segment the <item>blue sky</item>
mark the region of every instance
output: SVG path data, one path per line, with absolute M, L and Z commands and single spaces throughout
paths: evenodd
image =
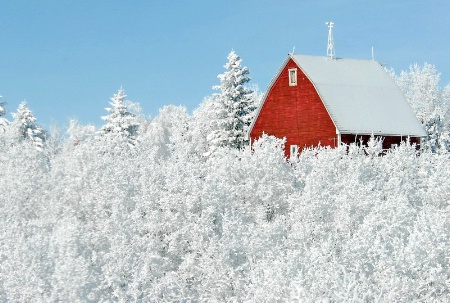
M 213 93 L 212 86 L 220 83 L 216 76 L 224 71 L 227 54 L 233 49 L 241 56 L 244 65 L 250 69 L 252 82 L 264 90 L 286 56 L 295 47 L 296 53 L 312 55 L 326 55 L 327 33 L 326 20 L 335 22 L 334 35 L 337 57 L 369 59 L 374 46 L 375 59 L 399 71 L 408 69 L 410 64 L 427 62 L 435 65 L 442 74 L 442 86 L 450 82 L 450 41 L 448 31 L 450 24 L 450 1 L 379 0 L 365 1 L 264 0 L 218 1 L 214 0 L 170 1 L 155 0 L 151 1 L 23 0 L 5 0 L 0 2 L 0 92 L 10 112 L 15 112 L 20 102 L 26 100 L 41 125 L 48 127 L 52 124 L 66 126 L 70 118 L 76 118 L 83 124 L 101 125 L 109 99 L 122 85 L 130 100 L 140 103 L 145 115 L 154 117 L 162 106 L 172 104 L 185 106 L 191 111 L 199 105 L 203 98 Z

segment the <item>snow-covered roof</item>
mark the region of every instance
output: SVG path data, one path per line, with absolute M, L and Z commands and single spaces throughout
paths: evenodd
M 396 83 L 389 76 L 380 63 L 370 60 L 343 59 L 339 58 L 333 60 L 328 57 L 300 55 L 289 55 L 314 85 L 333 121 L 340 133 L 392 135 L 415 136 L 427 136 Z

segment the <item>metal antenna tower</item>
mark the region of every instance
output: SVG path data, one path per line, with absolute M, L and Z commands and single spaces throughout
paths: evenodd
M 334 23 L 332 22 L 326 22 L 326 26 L 327 24 L 329 29 L 328 37 L 327 56 L 331 58 L 331 59 L 335 59 L 336 58 L 334 46 L 333 31 L 332 31 Z

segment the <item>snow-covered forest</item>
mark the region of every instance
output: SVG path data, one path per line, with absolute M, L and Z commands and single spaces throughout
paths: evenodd
M 323 147 L 305 149 L 297 158 L 285 159 L 282 138 L 264 136 L 249 147 L 244 135 L 262 95 L 251 89 L 249 71 L 232 51 L 216 86 L 217 93 L 205 98 L 192 115 L 182 106 L 165 106 L 155 118 L 143 117 L 138 104 L 129 101 L 122 88 L 111 99 L 100 128 L 71 121 L 66 132 L 42 129 L 26 103 L 22 103 L 11 120 L 6 118 L 6 103 L 0 103 L 0 302 L 446 302 L 450 301 L 450 136 L 450 86 L 439 88 L 439 74 L 433 65 L 415 66 L 397 75 L 389 71 L 406 96 L 429 135 L 420 150 L 406 142 L 393 150 L 381 151 L 380 138 L 371 138 L 367 146 L 350 145 L 334 149 Z

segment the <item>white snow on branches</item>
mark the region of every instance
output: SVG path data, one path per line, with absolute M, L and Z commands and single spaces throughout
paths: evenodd
M 71 121 L 66 138 L 51 133 L 42 138 L 44 131 L 35 124 L 36 119 L 24 103 L 20 105 L 13 122 L 4 124 L 5 131 L 0 133 L 0 302 L 450 302 L 450 155 L 440 142 L 446 142 L 444 131 L 422 151 L 406 142 L 389 151 L 381 151 L 380 138 L 371 138 L 366 146 L 319 147 L 304 150 L 299 156 L 286 159 L 284 155 L 284 139 L 264 135 L 250 146 L 242 143 L 240 132 L 246 123 L 233 107 L 227 108 L 224 122 L 218 118 L 225 99 L 231 105 L 233 98 L 246 101 L 249 91 L 243 88 L 247 74 L 232 51 L 227 65 L 233 72 L 222 74 L 221 93 L 208 97 L 191 116 L 183 106 L 165 106 L 154 119 L 146 119 L 130 111 L 122 88 L 113 98 L 104 125 L 100 130 Z M 428 123 L 431 112 L 438 112 L 444 128 L 448 126 L 448 116 L 439 111 L 449 102 L 449 86 L 437 91 L 438 99 L 417 105 L 416 111 Z M 410 100 L 434 100 L 433 96 L 415 99 L 420 90 L 411 82 L 405 82 L 411 91 Z M 228 131 L 225 137 L 215 136 L 219 129 Z M 0 117 L 5 113 L 3 102 L 0 106 Z

